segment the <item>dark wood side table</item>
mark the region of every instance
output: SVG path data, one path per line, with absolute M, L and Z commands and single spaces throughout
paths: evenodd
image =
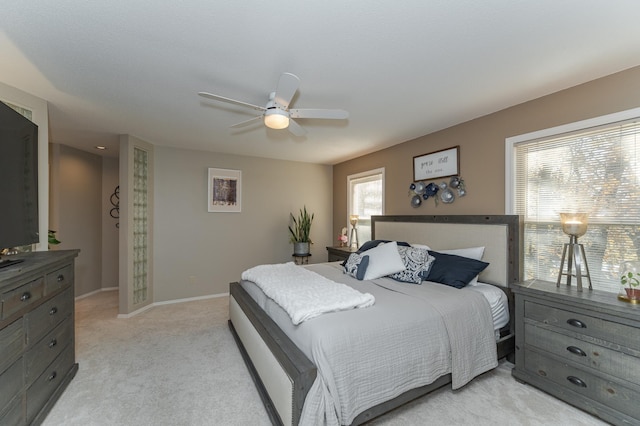
M 327 246 L 326 248 L 328 252 L 328 261 L 331 262 L 339 261 L 343 261 L 347 259 L 351 253 L 357 252 L 357 249 L 353 249 L 347 246 L 345 247 L 338 247 L 340 246 L 335 247 Z

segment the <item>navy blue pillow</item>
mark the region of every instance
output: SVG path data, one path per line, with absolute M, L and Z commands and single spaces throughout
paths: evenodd
M 370 249 L 377 247 L 379 244 L 391 242 L 391 240 L 373 240 L 365 242 L 359 249 L 355 252 L 359 254 Z M 410 244 L 406 242 L 402 242 L 398 241 L 397 244 L 399 246 L 405 246 L 409 248 Z
M 391 242 L 391 240 L 372 240 L 366 242 L 362 244 L 358 250 L 354 253 L 360 254 L 370 249 L 377 247 L 379 244 Z M 398 247 L 399 246 L 403 246 L 410 247 L 410 244 L 406 242 L 397 242 Z M 346 258 L 340 265 L 345 266 L 347 262 Z
M 439 283 L 451 286 L 457 288 L 463 288 L 477 275 L 487 267 L 490 263 L 455 255 L 441 253 L 429 250 L 429 254 L 435 258 L 435 260 L 432 265 L 425 280 Z

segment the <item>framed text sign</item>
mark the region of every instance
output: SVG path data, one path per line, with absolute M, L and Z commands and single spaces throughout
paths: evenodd
M 459 175 L 459 146 L 450 148 L 414 157 L 413 158 L 414 181 L 420 181 Z
M 208 168 L 208 212 L 241 212 L 241 171 L 215 168 Z

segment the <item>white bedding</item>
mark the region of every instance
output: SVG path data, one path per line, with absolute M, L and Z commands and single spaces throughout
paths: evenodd
M 307 266 L 334 281 L 342 282 L 360 291 L 372 294 L 377 301 L 372 307 L 325 314 L 295 326 L 281 307 L 263 294 L 255 284 L 245 281 L 240 283 L 263 309 L 318 368 L 318 375 L 307 396 L 302 413 L 301 425 L 329 425 L 350 424 L 360 412 L 394 398 L 411 389 L 426 385 L 451 372 L 453 390 L 461 387 L 477 375 L 497 366 L 496 348 L 489 304 L 477 291 L 463 291 L 439 284 L 427 283 L 420 285 L 405 284 L 386 278 L 360 282 L 344 274 L 339 264 L 317 264 Z M 466 307 L 462 312 L 458 307 L 462 304 Z
M 312 271 L 290 262 L 282 264 L 261 265 L 248 269 L 242 273 L 242 279 L 254 282 L 266 295 L 272 299 L 286 311 L 295 325 L 325 313 L 357 308 L 365 308 L 374 304 L 375 300 L 371 294 L 363 293 L 343 284 L 332 281 Z

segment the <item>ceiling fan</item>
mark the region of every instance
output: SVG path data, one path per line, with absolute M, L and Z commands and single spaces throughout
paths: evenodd
M 248 120 L 232 125 L 232 128 L 242 127 L 253 123 L 262 120 L 267 127 L 274 129 L 283 129 L 287 128 L 291 133 L 297 136 L 302 136 L 306 134 L 306 130 L 299 125 L 294 119 L 304 119 L 308 118 L 319 119 L 348 119 L 348 111 L 337 109 L 289 109 L 290 103 L 298 88 L 301 80 L 294 74 L 285 72 L 281 75 L 275 92 L 271 92 L 268 101 L 264 107 L 205 92 L 200 92 L 197 94 L 205 98 L 229 103 L 246 107 L 262 112 L 262 114 Z

